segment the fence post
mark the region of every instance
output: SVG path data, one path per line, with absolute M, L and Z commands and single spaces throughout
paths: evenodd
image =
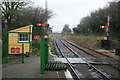
M 40 40 L 40 74 L 44 74 L 45 61 L 45 41 L 44 37 L 41 37 Z
M 24 43 L 22 43 L 22 63 L 24 63 Z

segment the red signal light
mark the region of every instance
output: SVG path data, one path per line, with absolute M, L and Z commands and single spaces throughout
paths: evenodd
M 105 26 L 105 28 L 108 28 L 108 26 Z
M 36 24 L 36 26 L 46 26 L 48 24 Z
M 100 26 L 100 28 L 108 28 L 108 26 Z

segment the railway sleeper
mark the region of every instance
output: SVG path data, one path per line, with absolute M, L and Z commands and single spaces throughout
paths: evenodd
M 48 62 L 45 67 L 45 70 L 66 70 L 67 68 L 67 67 L 64 63 L 60 62 L 59 62 L 51 61 L 53 62 Z

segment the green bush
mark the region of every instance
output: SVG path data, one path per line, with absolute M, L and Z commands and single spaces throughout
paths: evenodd
M 32 55 L 34 55 L 41 56 L 39 55 L 40 47 L 40 40 L 36 40 L 38 39 L 32 41 Z

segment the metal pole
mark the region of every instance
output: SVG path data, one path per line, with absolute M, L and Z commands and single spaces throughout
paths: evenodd
M 48 39 L 46 39 L 46 43 L 45 52 L 46 50 L 45 55 L 46 53 L 45 60 L 46 65 L 48 61 L 48 52 L 49 54 L 48 49 Z M 46 17 L 46 25 L 48 22 L 47 15 L 48 15 L 47 11 L 48 7 L 48 3 L 47 0 L 45 0 L 45 9 L 46 13 L 45 11 Z M 45 30 L 48 37 L 48 32 L 47 34 L 48 28 L 45 28 Z
M 46 42 L 44 36 L 45 36 L 45 32 L 46 30 L 44 26 L 40 28 L 44 29 L 43 30 L 43 33 L 40 40 L 40 74 L 44 74 L 44 69 L 46 61 L 46 59 L 45 55 L 47 54 L 45 50 L 46 50 L 45 43 Z M 45 0 L 45 22 L 43 22 L 47 24 L 47 0 Z
M 110 16 L 108 14 L 107 24 L 108 22 L 108 28 L 106 28 L 107 34 L 107 36 L 109 36 L 109 32 L 108 34 L 109 30 L 109 27 L 110 23 L 109 25 L 110 20 Z
M 0 67 L 2 63 L 2 34 L 3 36 L 2 32 L 3 30 L 1 25 L 0 27 L 0 35 L 1 33 L 0 38 Z M 0 68 L 1 70 L 1 66 Z M 0 78 L 1 78 L 1 77 L 0 76 Z
M 22 63 L 24 63 L 24 43 L 22 43 Z
M 47 64 L 48 60 L 48 53 L 49 55 L 48 48 L 48 40 L 46 38 L 45 45 L 45 64 Z
M 47 0 L 45 0 L 45 9 L 46 21 L 45 21 L 47 25 L 47 20 L 48 22 L 47 17 L 47 9 L 48 5 L 46 4 L 48 4 Z
M 2 63 L 2 49 L 3 45 L 0 41 L 0 66 Z
M 48 57 L 49 51 L 48 40 L 47 42 L 47 51 L 46 60 L 46 64 L 48 61 Z
M 44 74 L 45 61 L 45 40 L 43 36 L 42 36 L 40 40 L 40 74 Z
M 8 35 L 7 26 L 5 29 L 5 37 L 6 49 L 6 63 L 8 63 Z

